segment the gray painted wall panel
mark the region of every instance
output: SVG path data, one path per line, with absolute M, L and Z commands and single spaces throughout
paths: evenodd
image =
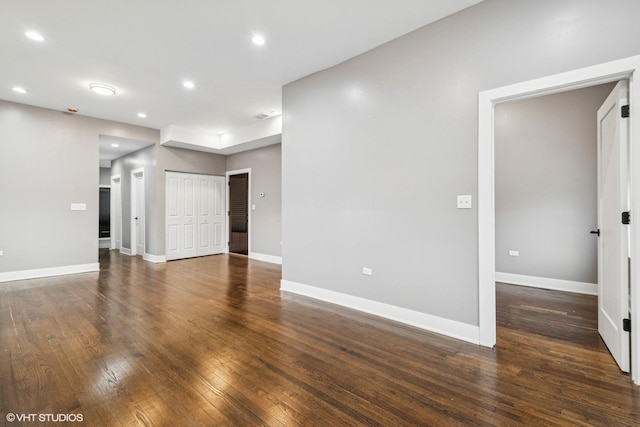
M 110 178 L 111 174 L 111 170 L 110 168 L 106 168 L 100 167 L 99 172 L 99 185 L 104 186 L 110 186 L 111 184 L 111 180 Z
M 457 194 L 471 194 L 477 203 L 477 104 L 480 91 L 638 54 L 640 50 L 640 29 L 635 18 L 640 15 L 640 2 L 629 0 L 600 1 L 594 0 L 488 0 L 332 68 L 287 85 L 283 92 L 283 279 L 374 300 L 473 325 L 478 325 L 478 289 L 477 210 L 456 210 L 455 203 Z M 361 274 L 363 265 L 374 269 L 372 278 Z
M 588 232 L 597 228 L 597 129 L 596 112 L 613 88 L 614 83 L 559 94 L 497 105 L 495 110 L 496 212 L 496 271 L 515 274 L 590 283 L 597 283 L 597 238 Z M 519 250 L 519 257 L 508 256 L 509 250 Z
M 258 253 L 281 257 L 281 190 L 282 186 L 281 177 L 281 144 L 270 146 L 228 156 L 226 165 L 227 171 L 251 168 L 251 199 L 256 208 L 251 214 L 251 250 Z M 264 198 L 258 197 L 261 192 L 265 194 Z

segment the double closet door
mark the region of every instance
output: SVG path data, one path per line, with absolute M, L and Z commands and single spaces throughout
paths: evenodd
M 166 172 L 166 259 L 170 260 L 223 253 L 225 252 L 225 177 L 174 172 Z

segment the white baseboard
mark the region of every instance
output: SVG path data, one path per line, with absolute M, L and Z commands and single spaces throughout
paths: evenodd
M 149 262 L 156 263 L 163 263 L 167 262 L 166 256 L 161 256 L 145 253 L 143 257 L 143 259 Z
M 87 264 L 38 269 L 7 272 L 0 273 L 0 282 L 6 282 L 19 280 L 23 280 L 72 274 L 99 271 L 99 263 L 91 263 Z
M 120 253 L 122 253 L 124 255 L 132 256 L 132 254 L 131 249 L 122 247 L 121 249 L 120 247 Z
M 249 254 L 249 258 L 253 259 L 281 265 L 282 263 L 282 258 L 278 256 L 263 254 L 255 252 L 250 252 Z
M 476 344 L 479 344 L 479 327 L 395 306 L 337 292 L 316 287 L 301 284 L 286 280 L 281 280 L 281 291 L 289 292 L 328 302 L 378 316 L 447 336 Z
M 520 275 L 508 273 L 496 272 L 495 277 L 496 282 L 501 282 L 511 284 L 546 289 L 591 295 L 598 295 L 598 286 L 597 284 L 546 278 L 532 276 Z
M 99 241 L 99 248 L 104 249 L 109 249 L 111 245 L 111 239 L 109 238 L 100 238 Z

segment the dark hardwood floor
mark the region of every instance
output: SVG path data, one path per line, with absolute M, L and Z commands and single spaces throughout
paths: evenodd
M 224 255 L 155 264 L 107 251 L 101 253 L 101 272 L 0 284 L 0 412 L 7 427 L 22 424 L 5 420 L 6 414 L 82 414 L 82 423 L 49 423 L 53 425 L 125 426 L 140 425 L 178 426 L 311 425 L 580 425 L 615 426 L 640 425 L 640 391 L 620 372 L 596 334 L 594 298 L 498 284 L 498 346 L 494 349 L 483 348 L 307 298 L 279 292 L 280 266 Z

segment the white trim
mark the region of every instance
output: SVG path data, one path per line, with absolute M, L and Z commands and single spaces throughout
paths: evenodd
M 0 282 L 7 282 L 11 281 L 33 279 L 47 277 L 66 275 L 73 274 L 99 271 L 100 269 L 99 263 L 91 263 L 86 264 L 36 269 L 0 273 Z
M 111 240 L 110 249 L 116 249 L 120 250 L 122 245 L 122 208 L 121 210 L 122 202 L 122 183 L 120 174 L 111 176 L 111 183 L 113 188 L 110 193 L 110 208 L 111 212 L 110 223 L 110 228 Z M 115 231 L 119 222 L 119 241 Z M 118 246 L 118 241 L 120 242 L 120 246 Z M 116 199 L 117 196 L 119 200 Z
M 328 302 L 360 311 L 436 333 L 476 344 L 479 344 L 479 329 L 475 326 L 395 306 L 337 292 L 294 282 L 286 280 L 281 280 L 281 291 L 297 294 Z
M 598 295 L 598 284 L 565 280 L 532 276 L 514 274 L 510 273 L 496 272 L 495 277 L 496 282 L 508 283 L 509 284 L 523 286 L 560 291 L 583 294 L 590 295 Z
M 120 253 L 124 254 L 122 255 L 133 256 L 132 253 L 131 249 L 123 247 L 120 249 Z
M 251 168 L 245 168 L 236 170 L 228 171 L 226 173 L 226 179 L 225 183 L 226 187 L 226 209 L 228 213 L 230 209 L 229 200 L 229 177 L 232 175 L 237 175 L 247 173 L 248 175 L 248 229 L 247 227 L 248 235 L 248 254 L 251 254 L 252 220 L 252 212 L 251 183 L 252 179 Z M 229 231 L 230 225 L 229 220 L 229 216 L 227 213 L 226 230 L 226 239 L 228 243 L 230 240 L 230 235 Z M 225 253 L 229 253 L 229 247 L 227 242 Z
M 108 238 L 99 238 L 99 248 L 104 249 L 110 249 L 111 243 L 111 239 L 110 237 Z
M 99 188 L 106 188 L 110 189 L 112 187 L 109 185 L 101 185 L 103 184 L 99 185 Z
M 149 262 L 156 263 L 166 263 L 167 261 L 166 256 L 162 256 L 145 253 L 143 257 L 144 260 Z
M 145 176 L 144 167 L 132 170 L 130 173 L 131 180 L 130 181 L 131 208 L 130 213 L 130 231 L 131 253 L 132 255 L 141 255 L 145 253 L 146 247 L 146 218 L 145 207 L 146 203 L 145 184 Z M 138 245 L 136 231 L 137 227 L 135 217 L 136 213 L 138 218 L 142 218 L 142 222 L 143 228 L 142 232 L 143 236 L 142 247 L 142 253 L 138 254 L 137 247 Z M 142 180 L 142 206 L 136 206 L 139 198 L 137 194 L 137 181 L 138 179 Z M 136 212 L 136 208 L 140 208 L 140 212 Z
M 254 252 L 249 252 L 249 258 L 261 261 L 263 261 L 276 264 L 282 264 L 282 257 L 265 254 Z
M 630 104 L 640 106 L 640 90 L 636 90 L 635 77 L 640 69 L 640 55 L 623 59 L 486 91 L 479 93 L 478 140 L 478 250 L 479 274 L 478 278 L 479 294 L 479 331 L 480 345 L 493 347 L 496 342 L 495 273 L 495 259 L 494 144 L 494 104 L 517 99 L 523 99 L 566 91 L 629 78 Z M 631 344 L 631 373 L 633 382 L 640 385 L 640 278 L 640 259 L 637 255 L 640 251 L 640 227 L 635 226 L 636 222 L 630 225 L 631 243 L 631 317 L 632 321 Z M 640 108 L 631 108 L 630 124 L 630 177 L 631 211 L 640 212 L 640 173 L 633 173 L 640 170 L 640 131 Z

